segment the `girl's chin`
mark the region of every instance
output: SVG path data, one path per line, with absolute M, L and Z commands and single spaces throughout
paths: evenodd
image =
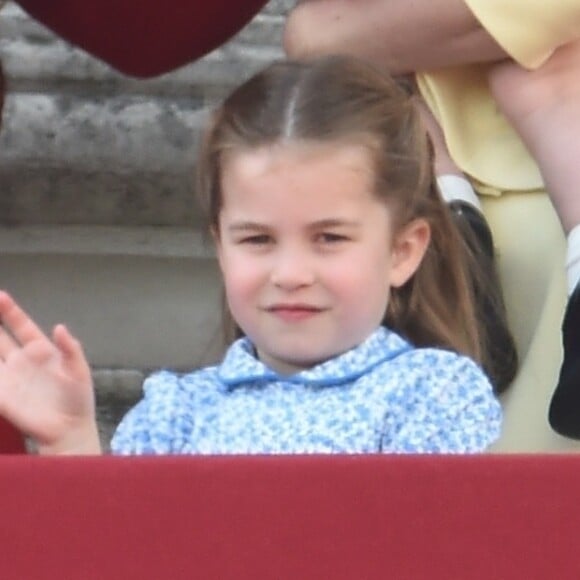
M 292 375 L 315 367 L 342 354 L 343 350 L 330 353 L 317 353 L 313 355 L 312 350 L 306 353 L 294 352 L 266 353 L 258 351 L 258 358 L 267 366 L 276 372 L 282 375 Z

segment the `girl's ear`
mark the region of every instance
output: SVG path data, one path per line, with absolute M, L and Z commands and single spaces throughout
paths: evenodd
M 431 237 L 431 229 L 427 221 L 423 219 L 415 219 L 399 232 L 396 236 L 393 243 L 391 268 L 389 281 L 391 286 L 395 287 L 399 287 L 405 284 L 414 274 L 420 265 L 429 245 Z

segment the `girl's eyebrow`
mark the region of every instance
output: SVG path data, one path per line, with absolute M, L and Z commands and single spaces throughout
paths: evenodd
M 263 230 L 268 229 L 267 225 L 256 222 L 248 221 L 242 221 L 238 222 L 235 222 L 227 226 L 227 230 L 231 232 L 240 232 L 252 230 L 252 231 L 259 230 Z
M 315 229 L 320 228 L 345 227 L 350 227 L 352 228 L 360 226 L 359 222 L 354 220 L 350 220 L 345 218 L 328 218 L 326 219 L 318 220 L 309 224 L 309 228 Z
M 359 227 L 360 223 L 357 221 L 344 218 L 326 218 L 306 224 L 309 229 L 314 229 L 340 227 L 353 228 Z M 227 228 L 227 231 L 232 232 L 237 232 L 263 230 L 267 230 L 270 228 L 267 224 L 249 221 L 232 222 Z

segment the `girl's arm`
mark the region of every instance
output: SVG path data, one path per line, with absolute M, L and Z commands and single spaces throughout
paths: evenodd
M 50 339 L 6 292 L 0 292 L 0 397 L 0 414 L 35 441 L 41 454 L 96 454 L 101 452 L 97 429 L 91 373 L 80 344 L 63 325 L 55 326 Z

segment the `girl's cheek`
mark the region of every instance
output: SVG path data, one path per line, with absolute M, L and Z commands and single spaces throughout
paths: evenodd
M 245 295 L 251 293 L 254 288 L 260 283 L 261 275 L 250 267 L 245 267 L 243 263 L 239 263 L 227 271 L 224 276 L 226 284 L 230 290 L 235 292 L 240 295 Z

